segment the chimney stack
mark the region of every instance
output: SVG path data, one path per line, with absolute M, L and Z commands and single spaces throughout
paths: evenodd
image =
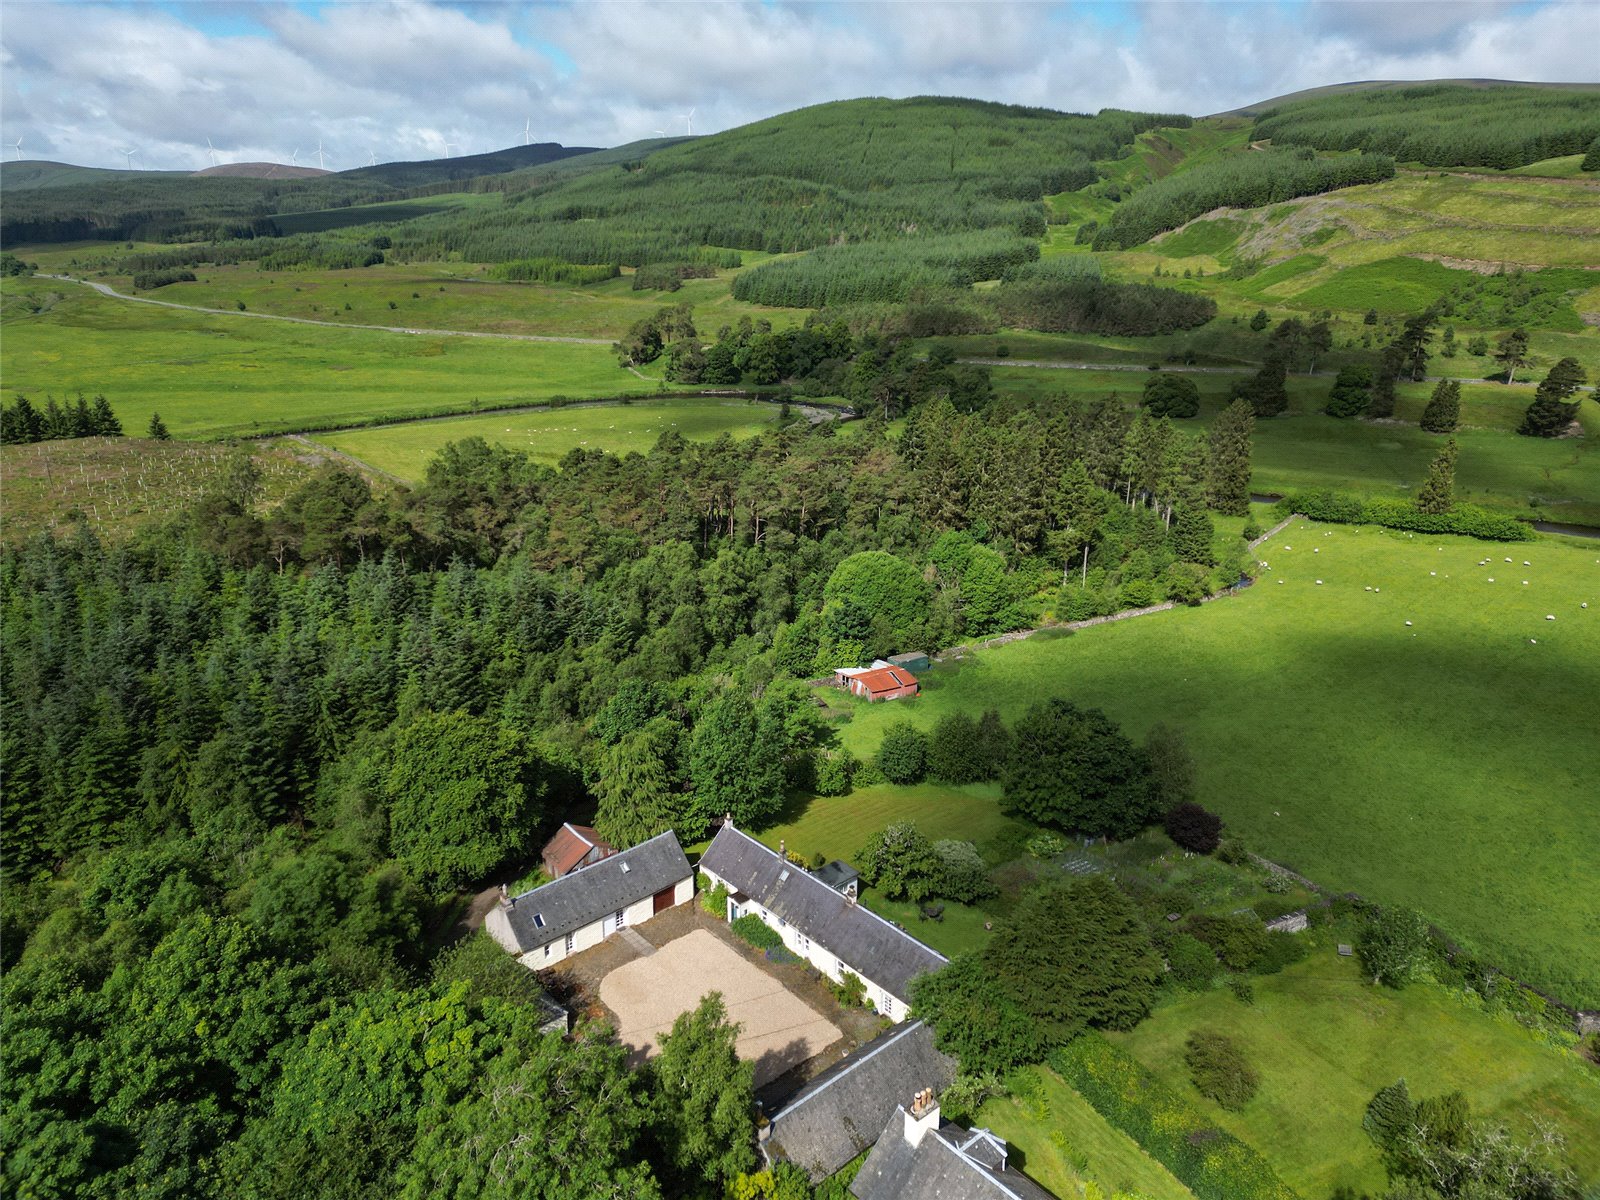
M 778 851 L 780 858 L 787 860 L 786 847 L 786 840 L 781 837 Z
M 904 1136 L 908 1144 L 914 1148 L 919 1146 L 926 1133 L 932 1129 L 937 1129 L 940 1119 L 939 1107 L 931 1088 L 924 1088 L 914 1096 L 911 1108 L 905 1112 Z

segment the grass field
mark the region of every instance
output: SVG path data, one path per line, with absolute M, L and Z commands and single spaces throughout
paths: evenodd
M 601 397 L 654 389 L 654 384 L 619 368 L 608 346 L 516 342 L 333 329 L 157 308 L 99 296 L 78 285 L 31 279 L 7 279 L 0 288 L 4 314 L 4 399 L 23 391 L 33 397 L 105 393 L 127 431 L 142 431 L 157 410 L 176 437 L 247 436 L 373 420 L 541 401 L 556 395 Z
M 674 430 L 689 440 L 711 440 L 725 433 L 741 440 L 777 423 L 781 408 L 772 404 L 710 398 L 668 397 L 618 405 L 545 409 L 399 424 L 320 435 L 317 440 L 407 481 L 421 480 L 433 455 L 447 443 L 475 436 L 528 453 L 537 460 L 554 466 L 572 448 L 601 449 L 620 455 L 648 451 L 665 431 Z
M 1184 728 L 1200 764 L 1200 794 L 1251 846 L 1329 886 L 1415 907 L 1489 960 L 1579 1006 L 1600 1007 L 1600 898 L 1593 885 L 1600 840 L 1593 781 L 1600 773 L 1600 745 L 1588 716 L 1600 687 L 1600 545 L 1555 538 L 1509 548 L 1449 537 L 1414 538 L 1369 528 L 1297 525 L 1260 549 L 1272 568 L 1254 588 L 1224 601 L 1068 634 L 1050 634 L 975 654 L 925 673 L 922 695 L 910 703 L 854 706 L 841 738 L 859 757 L 874 753 L 887 723 L 906 718 L 928 727 L 945 711 L 996 708 L 1013 719 L 1032 703 L 1056 694 L 1101 707 L 1138 735 L 1159 719 Z
M 1359 968 L 1324 943 L 1306 960 L 1277 975 L 1254 979 L 1255 1004 L 1245 1007 L 1223 989 L 1173 999 L 1130 1033 L 1110 1036 L 1223 1127 L 1256 1148 L 1303 1197 L 1327 1197 L 1339 1186 L 1377 1193 L 1386 1181 L 1375 1148 L 1359 1126 L 1367 1103 L 1378 1089 L 1404 1076 L 1413 1097 L 1462 1089 L 1476 1110 L 1526 1130 L 1535 1118 L 1549 1122 L 1565 1135 L 1574 1167 L 1588 1185 L 1600 1180 L 1600 1141 L 1591 1136 L 1600 1118 L 1600 1073 L 1573 1053 L 1548 1046 L 1523 1027 L 1476 1011 L 1435 985 L 1417 984 L 1399 992 L 1374 987 L 1359 977 Z M 1229 1113 L 1208 1101 L 1192 1087 L 1183 1060 L 1183 1044 L 1196 1027 L 1220 1028 L 1235 1038 L 1262 1079 L 1260 1092 L 1240 1113 Z
M 27 445 L 0 446 L 0 474 L 4 487 L 3 537 L 14 542 L 44 530 L 69 528 L 75 512 L 83 514 L 97 533 L 123 535 L 148 522 L 176 517 L 193 504 L 220 475 L 223 451 L 215 445 L 125 437 L 60 440 Z M 314 465 L 288 445 L 256 445 L 253 455 L 262 474 L 262 507 L 274 505 L 314 471 Z
M 1082 1196 L 1081 1183 L 1096 1181 L 1108 1195 L 1116 1191 L 1132 1192 L 1152 1200 L 1193 1200 L 1193 1194 L 1125 1134 L 1109 1125 L 1079 1094 L 1048 1068 L 1032 1068 L 1028 1072 L 1037 1082 L 1035 1095 L 998 1097 L 984 1104 L 975 1123 L 989 1128 L 1009 1142 L 1012 1161 L 1057 1196 L 1066 1198 Z

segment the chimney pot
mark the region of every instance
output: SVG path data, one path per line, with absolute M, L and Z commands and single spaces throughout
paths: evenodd
M 932 1089 L 924 1088 L 915 1095 L 910 1109 L 906 1112 L 904 1134 L 907 1142 L 913 1147 L 917 1147 L 927 1132 L 938 1127 L 940 1119 L 939 1108 Z

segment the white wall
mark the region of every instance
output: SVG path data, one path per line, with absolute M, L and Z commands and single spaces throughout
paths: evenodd
M 582 927 L 574 932 L 571 954 L 577 954 L 598 944 L 617 931 L 613 913 L 607 913 L 603 918 Z M 540 969 L 557 964 L 569 956 L 564 935 L 541 947 L 537 947 L 519 956 L 519 961 L 531 969 Z M 516 953 L 516 941 L 510 930 L 504 910 L 497 908 L 490 911 L 485 923 L 486 930 L 503 946 Z M 625 909 L 625 927 L 633 927 L 647 922 L 653 915 L 653 896 L 648 896 Z M 673 904 L 682 904 L 693 897 L 694 880 L 692 874 L 674 884 Z
M 842 981 L 843 971 L 848 970 L 863 980 L 866 985 L 865 999 L 870 999 L 879 1013 L 897 1022 L 904 1021 L 908 1012 L 908 1002 L 872 980 L 868 973 L 855 964 L 844 963 L 832 952 L 792 924 L 780 924 L 778 918 L 752 899 L 744 906 L 743 913 L 755 915 L 780 935 L 785 946 L 792 952 L 804 958 L 825 975 L 837 983 Z M 729 888 L 730 895 L 739 889 L 701 867 L 714 887 L 720 882 Z

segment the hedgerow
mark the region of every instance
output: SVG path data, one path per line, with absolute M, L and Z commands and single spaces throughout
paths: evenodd
M 1298 1200 L 1297 1194 L 1284 1183 L 1260 1154 L 1210 1121 L 1203 1113 L 1156 1078 L 1127 1053 L 1096 1034 L 1086 1034 L 1052 1052 L 1048 1061 L 1109 1123 L 1129 1135 L 1194 1193 L 1198 1200 Z
M 1284 514 L 1299 513 L 1311 519 L 1333 523 L 1374 524 L 1394 529 L 1431 533 L 1458 534 L 1485 540 L 1514 542 L 1535 540 L 1535 533 L 1528 525 L 1512 517 L 1488 511 L 1475 506 L 1459 504 L 1446 513 L 1423 513 L 1407 501 L 1394 499 L 1364 499 L 1324 491 L 1295 494 L 1278 502 L 1278 510 Z

